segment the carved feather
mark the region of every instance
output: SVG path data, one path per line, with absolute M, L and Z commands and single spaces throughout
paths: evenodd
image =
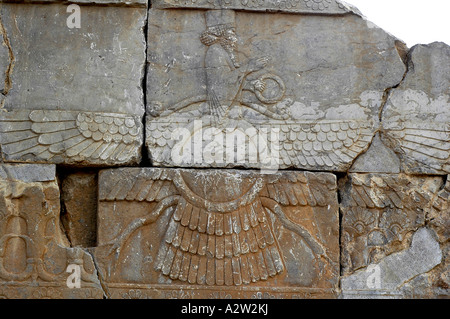
M 315 122 L 273 124 L 260 126 L 257 123 L 253 125 L 260 134 L 258 141 L 260 153 L 267 148 L 268 154 L 259 154 L 260 162 L 275 149 L 280 153 L 272 155 L 280 159 L 279 165 L 284 168 L 294 167 L 307 169 L 342 170 L 349 168 L 356 157 L 367 150 L 375 132 L 374 124 L 370 121 L 347 120 L 343 121 L 320 120 Z M 176 141 L 171 138 L 171 133 L 179 126 L 188 128 L 192 126 L 188 119 L 177 119 L 171 122 L 165 122 L 158 119 L 148 121 L 147 126 L 148 145 L 152 148 L 165 149 L 154 154 L 156 162 L 164 163 L 168 160 L 167 156 Z M 278 129 L 279 133 L 277 141 L 270 133 Z M 225 137 L 227 133 L 226 127 L 222 131 Z M 262 141 L 267 145 L 261 145 Z M 266 135 L 262 129 L 266 130 Z
M 92 112 L 81 112 L 54 110 L 24 110 L 0 113 L 0 142 L 5 157 L 9 160 L 33 159 L 35 161 L 42 161 L 58 163 L 65 162 L 69 163 L 84 162 L 99 163 L 103 162 L 112 163 L 125 163 L 135 157 L 142 140 L 142 125 L 138 117 L 121 114 Z
M 421 173 L 424 172 L 438 174 L 446 174 L 450 173 L 450 127 L 449 123 L 409 123 L 388 123 L 384 125 L 384 133 L 383 137 L 387 139 L 394 147 L 394 151 L 400 154 L 409 166 L 408 170 Z
M 160 249 L 157 262 L 155 268 L 174 280 L 187 281 L 191 283 L 214 285 L 240 285 L 267 279 L 283 271 L 284 267 L 277 247 L 266 218 L 257 215 L 256 209 L 262 209 L 261 204 L 256 202 L 239 208 L 240 210 L 226 213 L 209 212 L 201 208 L 195 207 L 184 199 L 181 198 L 173 214 L 165 235 L 164 241 Z

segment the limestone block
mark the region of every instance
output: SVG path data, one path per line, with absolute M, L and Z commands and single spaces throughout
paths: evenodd
M 54 176 L 53 180 L 35 181 L 20 180 L 20 174 L 10 175 L 9 179 L 0 178 L 0 298 L 22 299 L 29 298 L 35 299 L 82 298 L 102 298 L 103 295 L 92 258 L 90 254 L 78 248 L 71 248 L 60 227 L 60 204 L 59 189 Z M 6 171 L 14 171 L 14 165 L 1 164 Z M 72 274 L 79 277 L 74 278 L 69 278 Z M 24 169 L 24 165 L 19 167 L 20 171 Z M 54 170 L 54 165 L 49 168 Z M 78 282 L 80 287 L 75 286 Z
M 109 6 L 84 5 L 80 7 L 81 28 L 69 28 L 67 21 L 70 15 L 67 11 L 67 4 L 59 2 L 42 4 L 16 3 L 2 4 L 0 9 L 3 37 L 7 42 L 10 51 L 9 60 L 14 66 L 8 70 L 9 86 L 0 115 L 0 144 L 2 148 L 2 158 L 7 161 L 86 165 L 121 165 L 138 163 L 140 159 L 140 150 L 143 140 L 142 117 L 144 113 L 142 81 L 145 67 L 145 37 L 143 32 L 147 15 L 146 7 Z
M 418 45 L 412 48 L 409 54 L 409 69 L 404 80 L 399 87 L 392 90 L 387 101 L 382 118 L 385 142 L 398 154 L 402 161 L 402 171 L 412 174 L 434 174 L 447 175 L 450 171 L 450 74 L 450 47 L 443 43 L 436 42 L 429 45 Z
M 95 252 L 96 263 L 112 298 L 126 298 L 136 295 L 137 289 L 141 298 L 174 298 L 181 293 L 186 298 L 257 298 L 264 295 L 280 298 L 335 298 L 339 271 L 339 257 L 338 208 L 335 176 L 328 173 L 295 172 L 287 171 L 266 175 L 251 171 L 165 169 L 161 168 L 120 168 L 100 171 L 99 184 L 98 246 Z
M 97 173 L 90 171 L 80 171 L 78 172 L 71 172 L 64 176 L 61 184 L 62 214 L 61 219 L 65 229 L 68 238 L 72 246 L 89 247 L 93 247 L 96 245 L 97 223 Z
M 157 1 L 149 12 L 147 93 L 146 142 L 153 165 L 188 167 L 299 168 L 307 170 L 347 171 L 356 157 L 367 150 L 379 125 L 379 114 L 385 90 L 401 82 L 406 69 L 402 57 L 405 46 L 398 40 L 356 14 L 344 14 L 348 8 L 333 1 L 292 1 L 285 11 L 309 13 L 305 14 L 284 14 L 270 11 L 271 5 L 283 6 L 285 2 L 257 4 L 234 1 L 218 10 L 214 2 L 168 1 Z M 333 14 L 340 10 L 342 14 Z

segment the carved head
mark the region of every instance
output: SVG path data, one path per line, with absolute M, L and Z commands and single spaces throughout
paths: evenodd
M 230 25 L 219 25 L 213 26 L 208 28 L 205 32 L 203 32 L 200 38 L 201 42 L 206 46 L 210 46 L 217 43 L 221 44 L 225 50 L 230 51 L 234 50 L 236 46 L 237 40 L 238 40 L 236 35 L 234 26 Z
M 229 51 L 233 51 L 236 46 L 237 38 L 235 31 L 235 15 L 234 11 L 230 10 L 211 10 L 206 12 L 206 22 L 207 30 L 202 34 L 200 38 L 202 43 L 207 46 L 210 46 L 217 43 L 221 44 L 225 50 Z

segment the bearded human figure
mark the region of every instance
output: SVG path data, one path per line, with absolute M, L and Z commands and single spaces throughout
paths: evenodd
M 236 53 L 238 38 L 235 31 L 234 20 L 235 22 L 235 13 L 231 10 L 211 10 L 206 13 L 206 21 L 207 29 L 201 36 L 201 42 L 208 47 L 205 58 L 205 65 L 207 81 L 207 88 L 208 104 L 210 108 L 211 114 L 217 118 L 223 118 L 226 113 L 235 103 L 239 101 L 239 96 L 242 90 L 245 85 L 250 85 L 256 90 L 262 92 L 265 88 L 264 82 L 259 80 L 254 81 L 249 84 L 245 83 L 246 76 L 253 72 L 261 70 L 267 65 L 268 57 L 263 57 L 249 60 L 242 65 Z

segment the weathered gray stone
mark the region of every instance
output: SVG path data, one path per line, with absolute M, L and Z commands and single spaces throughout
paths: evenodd
M 55 179 L 46 181 L 34 182 L 19 180 L 6 180 L 0 177 L 0 298 L 23 299 L 102 298 L 103 294 L 92 257 L 88 252 L 78 248 L 71 248 L 60 226 L 60 201 L 58 184 Z M 11 174 L 19 177 L 25 168 L 23 164 L 17 167 L 18 172 Z M 32 165 L 28 170 L 35 169 L 37 165 Z M 79 282 L 80 287 L 70 285 Z M 74 277 L 70 278 L 73 273 Z
M 341 283 L 342 293 L 344 297 L 353 297 L 361 291 L 367 295 L 367 291 L 373 297 L 379 297 L 386 294 L 391 295 L 399 295 L 401 286 L 409 280 L 419 275 L 429 271 L 442 262 L 442 251 L 432 232 L 426 228 L 420 228 L 413 236 L 410 248 L 404 251 L 387 256 L 378 263 L 372 265 L 366 269 L 360 270 L 354 274 L 341 279 Z
M 279 12 L 319 14 L 334 14 L 359 13 L 359 10 L 351 5 L 339 0 L 293 0 L 271 1 L 247 1 L 233 0 L 227 1 L 193 0 L 187 0 L 183 1 L 173 0 L 156 0 L 152 2 L 154 8 L 160 9 L 175 8 L 179 8 L 212 9 L 216 10 L 221 9 L 227 9 L 251 11 L 270 11 Z
M 438 174 L 447 175 L 450 171 L 450 47 L 443 43 L 436 42 L 429 45 L 418 45 L 412 48 L 409 54 L 409 69 L 405 78 L 398 88 L 392 89 L 382 115 L 383 135 L 386 144 L 390 145 L 402 160 L 402 170 L 407 173 L 418 174 Z
M 67 5 L 60 3 L 43 4 L 1 4 L 0 15 L 3 30 L 13 52 L 14 66 L 10 73 L 10 87 L 0 114 L 0 141 L 3 159 L 7 161 L 17 161 L 90 165 L 110 165 L 139 163 L 140 159 L 140 148 L 143 139 L 142 118 L 144 111 L 142 82 L 145 64 L 145 38 L 143 32 L 146 19 L 146 8 L 125 7 L 83 6 L 81 10 L 81 28 L 69 28 L 66 21 L 70 14 L 66 12 Z
M 393 151 L 384 145 L 380 138 L 379 134 L 377 133 L 370 146 L 366 153 L 359 156 L 349 171 L 351 173 L 400 173 L 400 160 Z
M 384 91 L 400 82 L 406 69 L 400 54 L 405 47 L 401 42 L 357 15 L 330 16 L 251 12 L 227 10 L 167 10 L 151 9 L 149 13 L 147 95 L 147 145 L 152 162 L 156 166 L 209 167 L 290 168 L 347 171 L 356 157 L 366 151 L 379 125 L 379 113 Z
M 278 298 L 313 297 L 331 298 L 336 296 L 337 281 L 339 273 L 338 208 L 335 176 L 327 173 L 291 172 L 287 171 L 265 176 L 256 171 L 163 169 L 159 168 L 124 168 L 101 171 L 99 175 L 99 190 L 98 245 L 95 252 L 96 262 L 112 298 L 122 298 L 138 287 L 142 297 L 157 298 L 170 298 L 182 291 L 185 296 L 191 298 L 215 298 L 220 297 L 257 298 L 258 294 L 268 294 Z
M 4 180 L 14 181 L 13 180 L 25 182 L 25 183 L 40 182 L 54 181 L 56 177 L 56 169 L 55 165 L 29 164 L 0 164 L 0 178 Z

